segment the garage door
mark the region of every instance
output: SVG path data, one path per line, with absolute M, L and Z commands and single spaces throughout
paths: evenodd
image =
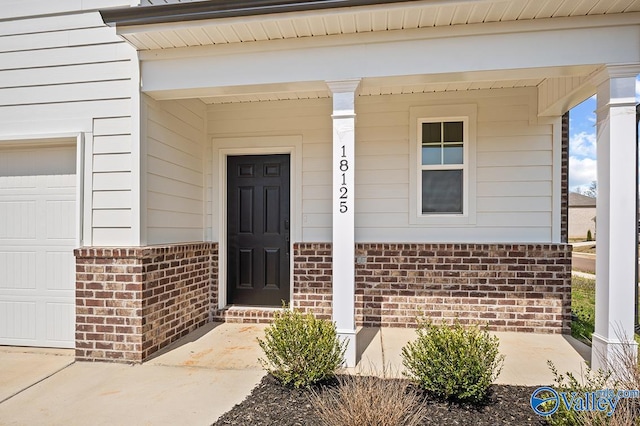
M 75 216 L 76 178 L 75 146 L 43 146 L 26 149 L 0 148 L 0 345 L 10 345 L 55 347 L 74 347 L 75 302 L 74 265 L 73 249 L 75 245 L 76 226 Z

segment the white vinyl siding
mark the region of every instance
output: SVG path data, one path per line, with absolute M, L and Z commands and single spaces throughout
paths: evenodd
M 86 154 L 85 158 L 84 227 L 83 243 L 89 245 L 135 245 L 134 197 L 137 192 L 135 180 L 135 168 L 137 144 L 132 144 L 132 136 L 136 131 L 131 124 L 137 115 L 133 97 L 138 85 L 135 80 L 137 64 L 132 62 L 136 52 L 117 36 L 113 28 L 105 27 L 98 12 L 83 12 L 79 11 L 55 16 L 41 16 L 0 22 L 0 139 L 23 135 L 84 133 Z M 131 3 L 112 0 L 81 2 L 62 1 L 0 1 L 1 14 L 15 16 L 34 14 L 61 13 L 78 9 L 126 5 Z
M 204 149 L 206 106 L 198 100 L 165 101 L 159 102 L 145 96 L 144 103 L 146 114 L 146 153 L 147 215 L 146 220 L 148 244 L 153 244 L 196 241 L 202 241 L 204 230 Z
M 301 185 L 302 193 L 302 212 L 294 212 L 298 217 L 292 217 L 292 221 L 302 221 L 302 241 L 329 241 L 331 234 L 331 146 L 332 125 L 331 118 L 332 108 L 330 98 L 310 100 L 213 105 L 208 106 L 208 130 L 210 138 L 271 136 L 292 135 L 301 135 L 304 143 L 302 150 L 302 181 L 293 185 Z M 208 224 L 212 224 L 212 237 L 214 241 L 219 239 L 217 209 L 217 205 L 209 200 L 207 206 Z M 217 190 L 218 180 L 218 165 L 215 164 L 207 179 Z M 217 194 L 213 199 L 217 203 Z M 206 191 L 212 193 L 213 189 Z
M 356 103 L 356 180 L 355 221 L 357 242 L 421 242 L 551 242 L 552 214 L 552 125 L 536 123 L 535 89 L 499 89 L 458 93 L 397 95 L 358 97 Z M 477 106 L 475 178 L 470 184 L 476 205 L 475 223 L 442 225 L 410 222 L 410 197 L 415 196 L 410 190 L 410 179 L 417 178 L 409 173 L 410 155 L 410 108 L 455 104 Z M 212 137 L 229 137 L 279 135 L 302 135 L 303 144 L 302 211 L 298 220 L 302 221 L 303 241 L 331 241 L 331 105 L 328 99 L 218 105 L 210 105 L 208 109 L 208 131 Z M 207 220 L 213 224 L 213 238 L 218 238 L 215 220 Z M 209 203 L 208 213 L 215 214 Z
M 0 0 L 0 20 L 4 19 L 36 15 L 44 15 L 78 11 L 79 10 L 93 10 L 101 8 L 120 6 L 131 6 L 131 0 L 32 0 Z

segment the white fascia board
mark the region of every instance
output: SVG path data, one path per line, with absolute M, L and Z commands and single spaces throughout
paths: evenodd
M 640 25 L 640 12 L 622 14 L 583 16 L 515 21 L 495 22 L 384 31 L 374 31 L 368 32 L 259 41 L 240 43 L 181 47 L 166 49 L 140 51 L 140 59 L 146 61 L 199 56 L 223 55 L 281 50 L 304 49 L 327 46 L 372 44 L 386 42 L 414 40 L 429 40 L 445 38 L 468 37 L 486 35 L 500 35 L 580 29 L 590 29 Z M 123 36 L 130 34 L 145 34 L 153 38 L 153 33 L 182 29 L 170 25 L 185 25 L 189 28 L 204 28 L 202 21 L 191 21 L 186 23 L 164 24 L 170 27 L 160 29 L 153 25 L 120 28 L 116 32 Z M 217 24 L 223 24 L 221 19 Z M 266 22 L 264 18 L 259 22 Z
M 283 50 L 240 52 L 191 57 L 179 57 L 142 62 L 142 90 L 154 97 L 163 91 L 190 90 L 196 91 L 203 88 L 271 84 L 286 84 L 290 82 L 312 82 L 361 78 L 379 78 L 410 75 L 476 72 L 604 64 L 633 63 L 640 62 L 640 25 L 515 33 L 508 35 L 496 34 L 427 39 L 394 40 L 360 45 L 309 46 Z

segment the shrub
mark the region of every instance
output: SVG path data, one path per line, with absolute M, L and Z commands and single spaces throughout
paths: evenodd
M 613 347 L 609 359 L 604 361 L 604 369 L 595 371 L 587 367 L 579 380 L 572 373 L 559 374 L 552 362 L 547 362 L 554 376 L 555 388 L 558 392 L 576 393 L 580 395 L 590 392 L 611 389 L 615 392 L 619 390 L 635 390 L 640 389 L 640 367 L 635 342 L 630 340 L 620 329 L 615 332 L 620 344 Z M 550 425 L 585 426 L 600 426 L 604 425 L 615 426 L 640 425 L 640 400 L 636 398 L 624 398 L 619 400 L 612 415 L 597 410 L 577 411 L 569 409 L 561 402 L 558 406 L 557 411 L 548 417 L 547 421 Z
M 593 241 L 592 233 L 590 229 L 587 232 L 586 241 Z
M 610 373 L 606 373 L 602 370 L 594 371 L 587 367 L 580 381 L 571 373 L 559 374 L 552 361 L 546 361 L 553 374 L 555 383 L 554 388 L 558 393 L 563 392 L 571 393 L 575 392 L 580 395 L 590 392 L 607 389 L 610 377 Z M 547 417 L 547 422 L 553 426 L 571 426 L 594 425 L 604 425 L 608 423 L 608 419 L 606 413 L 595 411 L 576 411 L 568 408 L 559 400 L 557 411 L 551 415 Z M 544 409 L 546 404 L 550 404 L 550 402 L 544 402 L 541 407 Z M 544 392 L 541 396 L 545 397 Z
M 487 330 L 475 326 L 464 328 L 457 319 L 453 325 L 435 325 L 429 321 L 421 321 L 417 330 L 417 339 L 402 348 L 403 364 L 407 370 L 405 374 L 428 392 L 437 398 L 475 403 L 480 402 L 486 397 L 489 387 L 499 374 L 505 357 L 498 352 L 499 338 L 490 336 Z
M 304 315 L 298 311 L 286 308 L 281 312 L 277 312 L 273 322 L 265 331 L 265 340 L 258 339 L 259 344 L 265 354 L 265 358 L 259 360 L 265 369 L 285 385 L 291 384 L 296 388 L 309 386 L 320 381 L 333 377 L 343 361 L 346 345 L 339 340 L 335 325 L 329 321 L 317 319 L 311 314 Z
M 312 392 L 311 401 L 316 408 L 323 424 L 329 426 L 377 426 L 381 425 L 398 426 L 403 425 L 408 426 L 419 425 L 426 414 L 426 408 L 421 402 L 420 396 L 411 388 L 406 380 L 396 379 L 385 379 L 369 376 L 338 376 L 339 385 L 335 388 L 330 389 L 321 394 L 317 392 Z

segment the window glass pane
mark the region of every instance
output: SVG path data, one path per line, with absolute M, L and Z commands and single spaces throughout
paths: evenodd
M 443 164 L 463 164 L 463 144 L 452 144 L 450 145 L 445 145 L 443 149 L 444 149 L 443 157 Z
M 463 142 L 463 122 L 446 122 L 443 124 L 444 130 L 444 142 Z
M 442 142 L 441 133 L 441 122 L 435 123 L 422 123 L 422 142 L 425 143 Z
M 422 173 L 422 213 L 456 213 L 461 214 L 463 207 L 463 179 L 462 170 L 424 170 Z
M 422 165 L 428 165 L 441 164 L 441 149 L 442 149 L 440 145 L 423 145 L 422 150 Z

